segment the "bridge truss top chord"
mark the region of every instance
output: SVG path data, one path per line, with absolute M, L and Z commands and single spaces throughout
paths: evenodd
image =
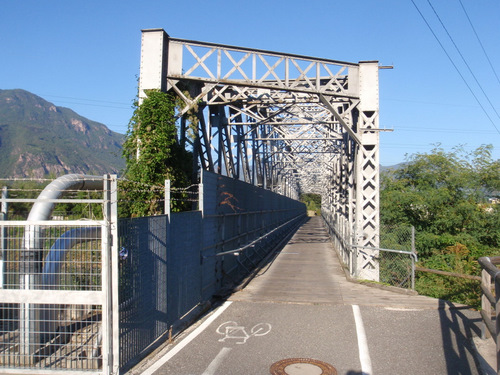
M 367 247 L 378 248 L 379 208 L 379 134 L 378 61 L 371 61 L 355 63 L 172 38 L 162 29 L 151 29 L 142 31 L 141 66 L 139 88 L 139 100 L 145 99 L 148 88 L 175 92 L 185 103 L 179 114 L 181 121 L 181 142 L 191 142 L 201 168 L 254 184 L 297 199 L 301 193 L 316 193 L 322 195 L 322 210 L 342 242 Z M 373 279 L 378 279 L 378 266 L 371 257 L 358 254 L 357 261 L 352 264 L 351 270 L 373 271 Z M 185 120 L 187 114 L 195 114 L 199 121 L 193 138 L 187 137 L 188 127 Z

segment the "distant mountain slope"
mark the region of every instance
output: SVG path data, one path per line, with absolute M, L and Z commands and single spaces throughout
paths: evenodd
M 395 165 L 389 166 L 380 166 L 380 171 L 383 172 L 390 171 L 394 171 L 400 169 L 401 169 L 406 166 L 407 163 L 406 162 L 402 162 Z
M 125 163 L 121 156 L 121 146 L 124 139 L 123 135 L 110 131 L 105 125 L 87 119 L 79 115 L 70 109 L 56 106 L 38 96 L 24 90 L 16 89 L 14 90 L 0 90 L 0 177 L 43 177 L 49 175 L 58 176 L 70 173 L 96 174 L 101 175 L 107 173 L 118 173 L 125 167 Z

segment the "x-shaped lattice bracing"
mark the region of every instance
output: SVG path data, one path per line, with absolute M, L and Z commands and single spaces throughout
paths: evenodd
M 156 87 L 175 91 L 186 103 L 178 115 L 182 116 L 197 108 L 200 120 L 196 152 L 202 166 L 256 184 L 269 184 L 273 189 L 296 196 L 301 192 L 317 192 L 323 196 L 325 212 L 340 222 L 332 223 L 339 232 L 357 234 L 355 245 L 377 245 L 379 192 L 378 141 L 378 64 L 374 62 L 353 63 L 282 53 L 171 38 L 157 30 L 150 33 L 151 37 L 160 38 L 167 48 L 160 43 L 144 43 L 148 46 L 158 46 L 156 51 L 144 52 L 153 62 L 167 58 L 167 63 L 156 64 L 157 70 L 149 68 L 144 70 L 150 77 L 142 77 L 146 61 L 141 57 L 141 83 L 157 82 Z M 373 268 L 373 257 L 368 256 L 358 266 Z M 345 237 L 341 251 L 350 251 L 344 246 L 352 240 Z M 143 86 L 139 89 L 156 88 Z

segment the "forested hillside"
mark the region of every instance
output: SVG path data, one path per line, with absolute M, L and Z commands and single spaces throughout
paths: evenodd
M 416 227 L 416 246 L 420 266 L 428 268 L 464 274 L 479 275 L 478 257 L 500 255 L 500 205 L 498 201 L 500 189 L 500 160 L 492 159 L 492 146 L 483 146 L 472 152 L 465 152 L 462 148 L 448 153 L 438 148 L 427 154 L 414 154 L 407 162 L 397 169 L 384 172 L 381 179 L 381 224 L 391 226 L 408 225 Z M 417 291 L 427 295 L 477 305 L 479 292 L 479 282 L 447 277 L 418 272 Z
M 125 167 L 125 162 L 121 156 L 122 152 L 123 135 L 110 131 L 105 125 L 86 119 L 68 108 L 58 107 L 38 96 L 24 90 L 0 90 L 0 177 L 30 177 L 41 178 L 49 175 L 58 176 L 70 173 L 96 174 L 101 175 L 105 173 L 119 173 Z

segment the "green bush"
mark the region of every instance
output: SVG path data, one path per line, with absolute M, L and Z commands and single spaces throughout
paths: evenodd
M 478 258 L 482 256 L 492 256 L 500 254 L 500 206 L 489 202 L 489 198 L 498 198 L 500 187 L 500 160 L 492 160 L 492 146 L 482 146 L 469 154 L 460 148 L 448 153 L 438 147 L 428 154 L 416 154 L 409 157 L 407 162 L 398 169 L 383 173 L 381 179 L 381 224 L 390 226 L 405 225 L 416 227 L 416 239 L 415 244 L 420 266 L 427 268 L 469 275 L 479 275 Z M 419 293 L 472 305 L 477 307 L 480 293 L 479 282 L 431 274 L 426 274 L 419 272 L 415 286 Z M 398 240 L 389 236 L 387 240 L 392 244 Z

